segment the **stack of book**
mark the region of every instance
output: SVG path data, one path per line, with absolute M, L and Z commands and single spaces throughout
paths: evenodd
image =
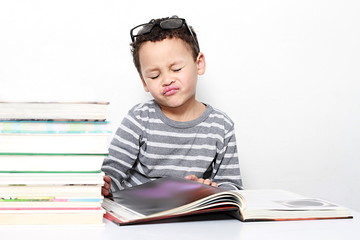
M 101 168 L 104 158 L 108 152 L 109 138 L 111 134 L 106 118 L 107 102 L 0 102 L 0 224 L 102 224 L 104 211 L 101 206 L 103 199 L 101 192 L 101 188 L 104 182 Z

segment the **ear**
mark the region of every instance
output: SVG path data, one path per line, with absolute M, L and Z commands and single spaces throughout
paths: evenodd
M 141 76 L 140 76 L 143 86 L 144 90 L 146 91 L 144 92 L 149 92 L 149 90 L 145 81 L 143 77 Z
M 206 67 L 206 63 L 204 54 L 200 52 L 198 55 L 197 59 L 196 60 L 197 69 L 198 75 L 203 75 L 205 73 Z

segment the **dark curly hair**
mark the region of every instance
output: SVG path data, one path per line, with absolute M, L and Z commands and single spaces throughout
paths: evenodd
M 183 24 L 181 28 L 173 29 L 162 29 L 159 25 L 160 22 L 170 18 L 166 18 L 161 18 L 153 20 L 149 22 L 155 24 L 151 31 L 149 33 L 142 35 L 136 37 L 134 42 L 130 43 L 131 48 L 131 52 L 133 57 L 133 61 L 138 72 L 141 77 L 141 68 L 139 60 L 139 51 L 143 43 L 150 41 L 155 42 L 163 40 L 167 38 L 171 39 L 176 38 L 183 40 L 187 44 L 191 51 L 195 62 L 200 51 L 196 34 L 192 27 L 188 26 L 192 32 L 192 36 L 185 24 Z

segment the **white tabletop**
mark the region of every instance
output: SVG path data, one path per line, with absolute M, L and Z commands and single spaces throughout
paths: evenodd
M 227 240 L 240 239 L 244 240 L 263 239 L 289 240 L 290 239 L 317 239 L 335 240 L 344 239 L 359 239 L 360 235 L 360 214 L 353 211 L 354 219 L 330 220 L 284 221 L 286 222 L 252 222 L 246 223 L 233 219 L 168 223 L 135 225 L 131 226 L 119 226 L 107 220 L 104 220 L 104 226 L 0 226 L 0 239 L 43 239 L 54 240 L 58 239 L 67 240 L 71 239 L 84 240 L 121 239 L 130 240 L 134 239 L 141 240 L 160 240 L 164 239 L 169 240 L 196 240 L 202 239 L 211 240 Z

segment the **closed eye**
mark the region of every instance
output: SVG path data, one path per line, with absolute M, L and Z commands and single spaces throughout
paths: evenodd
M 182 68 L 176 68 L 178 69 L 173 69 L 174 72 L 178 72 L 182 70 Z
M 150 77 L 148 78 L 155 80 L 153 79 L 157 79 L 159 77 L 159 73 L 158 75 Z

